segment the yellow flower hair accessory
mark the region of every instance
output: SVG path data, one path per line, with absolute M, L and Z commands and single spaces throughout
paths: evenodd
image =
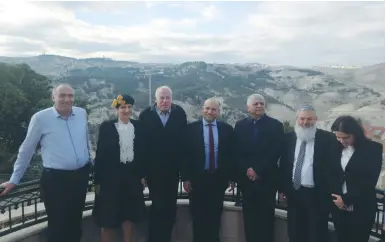
M 117 99 L 114 99 L 112 103 L 112 107 L 116 108 L 118 104 L 118 103 Z
M 112 105 L 112 107 L 117 108 L 122 105 L 131 104 L 129 105 L 134 105 L 134 100 L 131 96 L 127 95 L 124 95 L 120 94 L 113 100 Z

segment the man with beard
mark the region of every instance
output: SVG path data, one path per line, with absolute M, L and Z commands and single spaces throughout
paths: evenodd
M 172 90 L 166 86 L 160 86 L 155 93 L 156 103 L 142 111 L 139 117 L 141 127 L 143 132 L 140 139 L 141 147 L 145 148 L 141 156 L 145 172 L 150 198 L 152 202 L 149 213 L 149 227 L 148 242 L 170 242 L 172 231 L 175 221 L 180 168 L 186 158 L 184 142 L 187 123 L 187 117 L 185 111 L 178 105 L 172 103 Z
M 250 116 L 237 122 L 234 131 L 234 159 L 238 167 L 239 184 L 242 194 L 242 202 L 245 234 L 247 242 L 274 242 L 274 215 L 276 200 L 276 196 L 278 181 L 278 168 L 277 163 L 280 156 L 280 147 L 284 132 L 282 123 L 275 119 L 265 114 L 265 108 L 266 104 L 263 96 L 259 94 L 252 94 L 247 101 L 247 108 Z
M 288 233 L 290 242 L 322 242 L 329 241 L 328 236 L 328 223 L 329 207 L 331 203 L 331 198 L 329 194 L 330 185 L 328 178 L 330 167 L 329 163 L 333 160 L 330 157 L 332 145 L 336 142 L 332 133 L 316 128 L 317 117 L 314 108 L 309 105 L 302 105 L 297 112 L 295 131 L 285 134 L 283 142 L 283 150 L 279 165 L 280 177 L 280 190 L 279 195 L 281 200 L 287 200 L 288 209 L 287 211 Z

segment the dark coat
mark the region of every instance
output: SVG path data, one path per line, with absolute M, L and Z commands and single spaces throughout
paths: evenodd
M 189 180 L 191 181 L 197 179 L 200 175 L 204 173 L 205 169 L 205 163 L 206 159 L 203 129 L 203 120 L 199 120 L 189 124 L 188 123 L 186 135 L 188 137 L 187 142 L 187 153 L 186 155 L 188 164 L 184 168 L 182 174 L 185 180 Z M 218 137 L 218 170 L 221 174 L 222 178 L 224 179 L 224 183 L 228 184 L 229 181 L 232 180 L 231 173 L 232 175 L 232 141 L 233 129 L 230 125 L 220 121 L 217 121 Z
M 237 122 L 234 129 L 234 150 L 233 154 L 236 164 L 237 176 L 240 182 L 240 185 L 246 188 L 252 186 L 276 188 L 277 184 L 278 158 L 279 160 L 284 130 L 281 122 L 267 115 L 263 115 L 258 121 L 258 128 L 257 141 L 253 139 L 254 125 L 251 118 L 246 118 Z M 252 167 L 261 180 L 257 182 L 250 181 L 246 175 L 248 167 Z
M 341 195 L 344 202 L 347 206 L 353 204 L 355 208 L 367 208 L 375 212 L 374 210 L 376 206 L 376 185 L 379 178 L 382 167 L 382 159 L 383 149 L 382 144 L 369 140 L 365 140 L 364 142 L 356 146 L 355 150 L 344 171 L 341 166 L 341 155 L 343 147 L 337 143 L 333 153 L 334 155 L 334 166 L 329 175 L 332 181 L 332 192 L 336 194 Z M 342 185 L 346 181 L 347 191 L 346 195 L 342 195 Z
M 141 144 L 145 150 L 141 159 L 146 172 L 146 176 L 150 176 L 154 175 L 156 177 L 163 174 L 175 174 L 177 177 L 186 158 L 185 149 L 186 136 L 185 135 L 187 124 L 187 117 L 185 111 L 178 105 L 172 103 L 170 115 L 165 127 L 163 125 L 154 105 L 143 110 L 140 114 L 139 119 L 143 132 L 141 138 Z
M 109 180 L 116 174 L 116 170 L 120 168 L 120 155 L 119 134 L 114 124 L 119 121 L 116 119 L 112 120 L 104 121 L 100 126 L 96 152 L 94 169 L 95 179 L 95 183 L 98 184 L 104 181 Z M 134 158 L 133 163 L 135 167 L 135 174 L 140 178 L 144 178 L 144 173 L 143 168 L 141 162 L 141 153 L 143 153 L 142 148 L 139 141 L 141 136 L 141 129 L 139 123 L 139 121 L 130 119 L 130 121 L 133 125 L 135 130 L 134 147 Z
M 330 132 L 319 129 L 317 129 L 315 136 L 313 162 L 313 173 L 315 189 L 317 190 L 319 195 L 323 195 L 325 199 L 329 199 L 330 189 L 330 185 L 329 178 L 332 167 L 333 160 L 331 150 L 336 141 L 334 135 Z M 292 177 L 293 175 L 293 169 L 297 137 L 295 132 L 291 132 L 284 135 L 283 144 L 283 149 L 279 164 L 280 176 L 280 186 L 279 190 L 289 196 L 294 192 Z

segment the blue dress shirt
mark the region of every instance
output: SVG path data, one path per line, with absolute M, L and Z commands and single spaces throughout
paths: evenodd
M 14 170 L 9 182 L 18 185 L 27 168 L 36 149 L 38 143 L 40 143 L 43 162 L 43 167 L 62 170 L 75 170 L 84 166 L 90 161 L 87 113 L 84 108 L 72 107 L 72 112 L 67 120 L 61 117 L 54 107 L 52 107 L 40 111 L 34 114 L 31 118 L 26 137 L 19 149 L 19 153 L 16 161 L 14 165 Z
M 170 108 L 166 113 L 162 112 L 155 104 L 155 106 L 157 113 L 159 116 L 163 125 L 164 126 L 165 126 L 170 116 L 171 110 Z
M 204 118 L 203 121 L 203 133 L 204 137 L 205 153 L 205 169 L 208 170 L 209 168 L 210 155 L 209 138 L 209 128 L 208 124 L 209 124 Z M 218 164 L 218 128 L 216 120 L 212 123 L 212 128 L 214 141 L 215 161 L 215 167 L 217 170 Z

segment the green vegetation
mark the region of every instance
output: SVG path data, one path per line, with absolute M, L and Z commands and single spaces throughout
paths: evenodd
M 50 80 L 46 77 L 35 72 L 27 64 L 13 65 L 0 63 L 0 113 L 0 172 L 9 171 L 12 167 L 17 154 L 18 150 L 26 135 L 31 116 L 38 111 L 48 107 L 52 106 L 51 93 L 52 88 Z M 76 105 L 83 107 L 87 107 L 87 100 L 79 98 L 76 101 Z
M 26 134 L 29 121 L 32 115 L 36 112 L 51 105 L 50 96 L 50 81 L 44 76 L 38 74 L 32 70 L 29 66 L 24 64 L 20 65 L 11 65 L 0 63 L 0 97 L 1 95 L 0 104 L 1 115 L 0 118 L 0 160 L 1 164 L 0 168 L 9 169 L 9 164 L 12 163 L 16 156 L 17 151 L 24 139 Z

